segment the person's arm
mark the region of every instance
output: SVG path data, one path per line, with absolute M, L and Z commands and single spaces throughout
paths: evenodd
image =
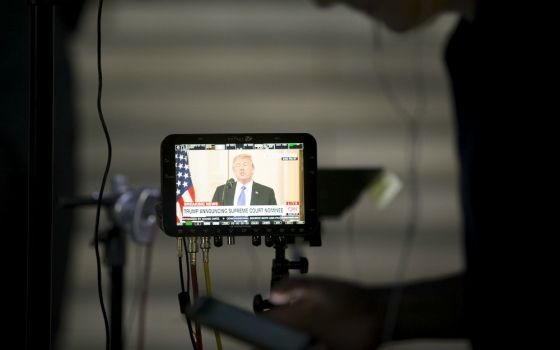
M 372 349 L 378 347 L 382 342 L 388 314 L 395 309 L 389 306 L 395 294 L 391 287 L 384 287 L 369 288 L 335 280 L 318 278 L 308 279 L 287 279 L 273 288 L 269 300 L 277 306 L 264 314 L 290 326 L 309 332 L 330 349 Z M 445 278 L 406 285 L 402 290 L 402 298 L 399 303 L 395 327 L 391 340 L 401 340 L 417 338 L 465 338 L 463 323 L 463 279 L 461 274 Z
M 468 19 L 474 18 L 477 0 L 314 0 L 318 5 L 324 7 L 330 6 L 337 3 L 343 3 L 351 7 L 383 22 L 392 30 L 398 32 L 403 32 L 414 28 L 424 23 L 438 14 L 445 12 L 455 12 Z

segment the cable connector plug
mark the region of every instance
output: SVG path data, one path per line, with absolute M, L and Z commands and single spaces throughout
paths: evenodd
M 177 237 L 177 254 L 179 258 L 182 258 L 183 254 L 183 238 L 181 237 Z
M 196 255 L 198 251 L 198 239 L 195 237 L 188 237 L 187 240 L 187 246 L 188 252 L 190 259 L 190 261 L 192 265 L 196 265 Z
M 210 242 L 209 237 L 202 237 L 201 240 L 200 248 L 201 248 L 203 256 L 203 261 L 204 263 L 208 263 L 209 261 L 209 256 Z

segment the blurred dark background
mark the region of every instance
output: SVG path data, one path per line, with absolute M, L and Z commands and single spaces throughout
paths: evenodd
M 159 187 L 159 144 L 170 133 L 309 132 L 317 138 L 319 167 L 340 168 L 382 167 L 397 174 L 404 184 L 403 191 L 385 208 L 377 208 L 366 192 L 352 209 L 335 218 L 323 221 L 323 246 L 310 248 L 304 245 L 290 248 L 287 255 L 304 255 L 310 260 L 309 272 L 369 283 L 394 282 L 410 210 L 408 175 L 410 137 L 405 120 L 411 115 L 419 124 L 420 139 L 416 146 L 420 201 L 417 232 L 406 273 L 406 280 L 458 271 L 463 268 L 457 190 L 457 179 L 449 85 L 443 61 L 443 46 L 457 18 L 445 16 L 413 32 L 396 35 L 360 14 L 341 6 L 322 11 L 307 0 L 274 1 L 270 0 L 118 0 L 104 3 L 103 28 L 104 113 L 113 141 L 113 163 L 110 175 L 125 174 L 133 187 Z M 78 31 L 69 46 L 75 75 L 76 104 L 79 116 L 76 152 L 78 161 L 77 193 L 86 195 L 98 190 L 106 159 L 106 147 L 95 105 L 97 89 L 96 52 L 96 0 L 86 3 Z M 97 294 L 94 250 L 90 243 L 93 236 L 94 208 L 77 209 L 70 255 L 68 283 L 58 349 L 102 349 L 106 338 Z M 175 240 L 162 234 L 155 238 L 146 321 L 145 349 L 189 349 L 185 324 L 181 317 L 176 297 L 179 287 Z M 238 238 L 235 245 L 210 249 L 214 295 L 250 310 L 254 294 L 268 294 L 273 248 L 251 246 L 250 238 Z M 126 269 L 125 330 L 128 348 L 135 348 L 138 319 L 138 287 L 142 278 L 146 248 L 129 241 Z M 389 345 L 397 349 L 467 349 L 467 342 L 422 342 Z M 225 349 L 246 349 L 246 345 L 225 337 Z M 206 332 L 205 348 L 215 348 L 211 332 Z

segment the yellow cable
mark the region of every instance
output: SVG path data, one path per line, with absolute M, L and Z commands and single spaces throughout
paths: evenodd
M 203 266 L 204 264 L 204 272 L 207 294 L 209 297 L 212 296 L 212 292 L 211 281 L 210 276 L 209 265 L 208 261 L 204 261 Z M 218 350 L 222 350 L 222 345 L 220 332 L 214 329 L 214 333 Z
M 204 267 L 205 281 L 207 294 L 208 296 L 212 296 L 212 290 L 210 278 L 209 264 L 208 262 L 204 262 Z

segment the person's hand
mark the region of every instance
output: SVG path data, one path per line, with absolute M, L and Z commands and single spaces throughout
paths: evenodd
M 373 349 L 379 346 L 381 341 L 385 308 L 386 293 L 380 290 L 368 289 L 357 285 L 324 278 L 302 279 L 287 279 L 277 284 L 271 291 L 269 301 L 277 306 L 262 314 L 287 325 L 307 332 L 314 336 L 322 347 L 329 349 Z

